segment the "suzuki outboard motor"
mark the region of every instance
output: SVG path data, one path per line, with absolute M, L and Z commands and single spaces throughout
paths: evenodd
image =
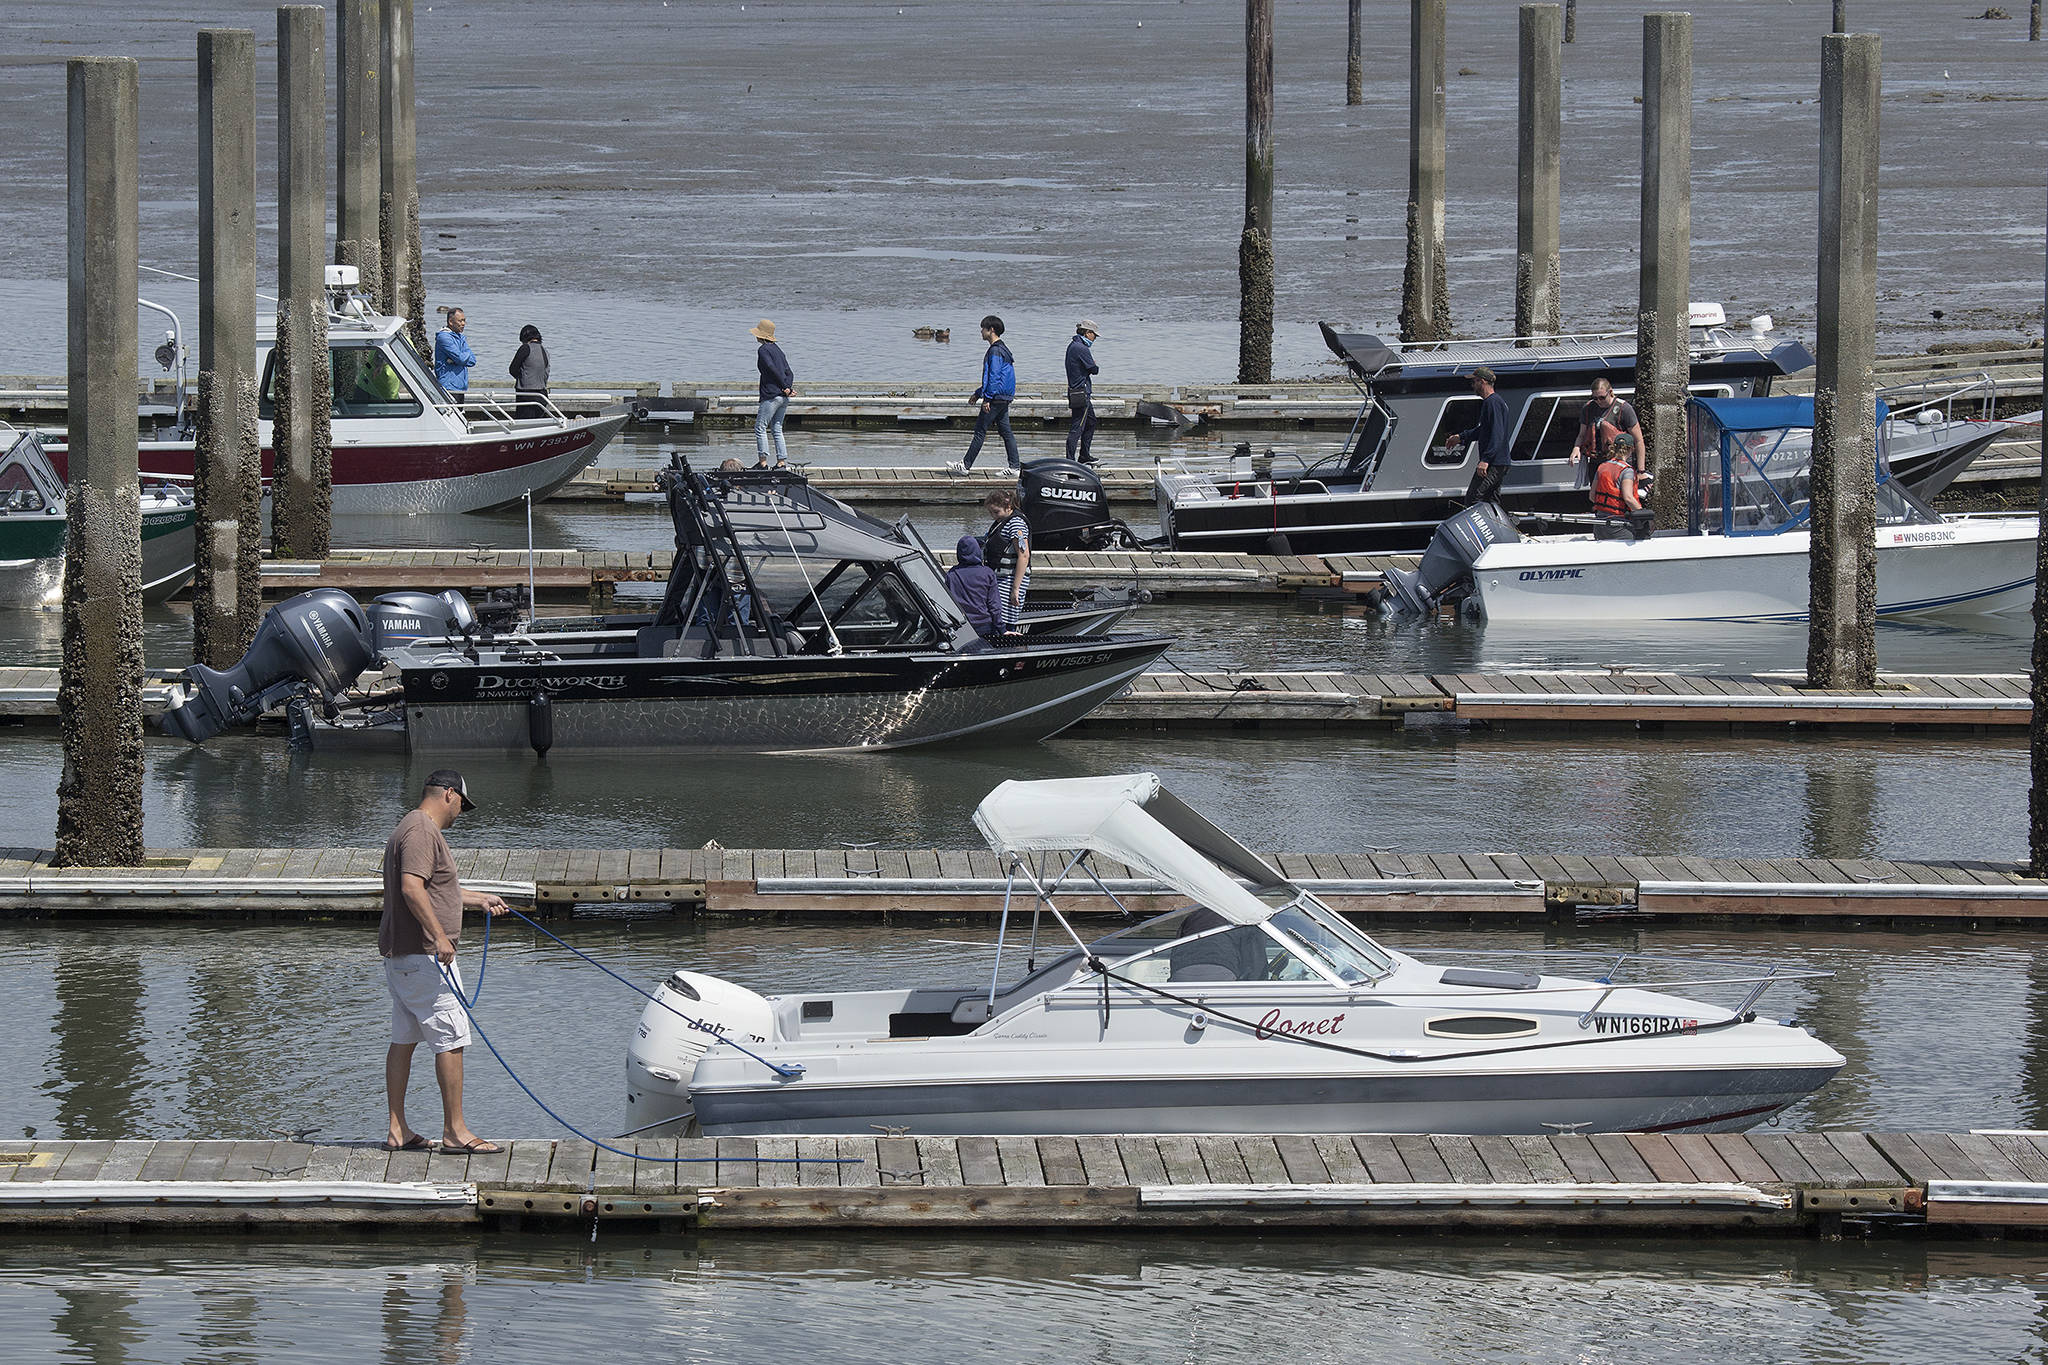
M 1385 569 L 1379 603 L 1406 614 L 1428 616 L 1447 592 L 1469 579 L 1474 565 L 1488 545 L 1520 541 L 1520 537 L 1498 503 L 1479 502 L 1445 520 L 1435 532 L 1415 572 L 1392 568 Z
M 467 599 L 453 589 L 437 594 L 407 590 L 380 595 L 366 610 L 370 636 L 375 654 L 381 656 L 392 648 L 425 642 L 434 643 L 450 640 L 465 643 L 478 632 L 478 620 Z
M 180 674 L 183 686 L 159 721 L 163 731 L 199 744 L 232 725 L 250 723 L 286 699 L 315 692 L 328 704 L 354 684 L 375 655 L 369 623 L 362 607 L 348 594 L 336 589 L 319 589 L 295 596 L 271 609 L 260 624 L 251 647 L 241 662 L 224 672 L 194 664 Z
M 1049 458 L 1024 464 L 1019 479 L 1020 507 L 1030 528 L 1033 549 L 1092 551 L 1117 548 L 1139 548 L 1139 538 L 1125 522 L 1110 515 L 1107 495 L 1099 477 L 1085 464 L 1062 458 Z

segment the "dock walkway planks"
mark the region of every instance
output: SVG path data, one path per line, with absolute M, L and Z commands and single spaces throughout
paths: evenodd
M 626 1222 L 680 1232 L 691 1227 L 767 1229 L 1099 1226 L 1104 1228 L 1297 1226 L 1522 1230 L 1625 1228 L 1641 1232 L 1836 1232 L 1844 1218 L 1872 1218 L 1974 1236 L 1985 1225 L 2031 1230 L 2048 1222 L 2048 1133 L 1942 1134 L 1835 1132 L 1706 1135 L 1608 1134 L 1497 1137 L 1351 1134 L 1027 1137 L 880 1136 L 641 1139 L 619 1145 L 651 1161 L 637 1161 L 578 1140 L 502 1139 L 499 1154 L 388 1153 L 373 1144 L 294 1141 L 95 1140 L 18 1142 L 0 1150 L 0 1231 L 47 1231 L 54 1227 L 229 1227 L 251 1231 L 278 1224 L 467 1224 L 502 1233 Z
M 2048 919 L 2048 886 L 2014 863 L 1603 857 L 1495 852 L 1411 854 L 1269 852 L 1268 860 L 1340 911 L 1365 917 L 1563 918 L 1583 910 L 1648 918 L 1818 918 L 1889 923 Z M 552 914 L 569 914 L 577 904 L 636 903 L 718 915 L 799 917 L 991 915 L 1004 905 L 1004 870 L 986 850 L 500 849 L 459 848 L 457 868 L 467 883 Z M 81 916 L 183 915 L 217 917 L 330 918 L 376 915 L 381 909 L 380 849 L 153 849 L 142 869 L 54 868 L 48 849 L 0 848 L 0 913 Z M 1101 865 L 1106 884 L 1131 909 L 1167 908 L 1181 899 L 1115 865 Z M 1059 896 L 1062 908 L 1077 914 L 1118 913 L 1118 904 L 1090 888 Z

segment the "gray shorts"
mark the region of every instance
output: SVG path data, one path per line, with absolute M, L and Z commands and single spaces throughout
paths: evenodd
M 433 954 L 395 956 L 384 959 L 385 980 L 392 999 L 392 1043 L 399 1046 L 426 1043 L 435 1054 L 466 1048 L 471 1040 L 466 1011 L 454 992 L 463 989 L 458 964 L 450 964 L 446 971 L 453 982 L 452 990 Z

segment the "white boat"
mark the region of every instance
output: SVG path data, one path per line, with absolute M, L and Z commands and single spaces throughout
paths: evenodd
M 1614 620 L 1798 621 L 1809 613 L 1812 399 L 1693 399 L 1689 404 L 1691 533 L 1659 533 L 1646 539 L 1577 537 L 1502 538 L 1479 553 L 1470 570 L 1477 601 L 1487 619 L 1520 622 Z M 1877 615 L 1882 617 L 1983 615 L 2026 611 L 2033 602 L 2039 518 L 2026 516 L 1942 516 L 1890 478 L 1882 422 L 1877 465 Z
M 623 404 L 591 418 L 569 418 L 543 396 L 515 402 L 475 393 L 459 404 L 444 393 L 405 335 L 406 320 L 376 313 L 358 289 L 356 268 L 332 265 L 328 269 L 328 342 L 330 355 L 332 512 L 342 516 L 471 512 L 520 503 L 529 492 L 537 499 L 552 493 L 592 463 L 628 420 Z M 274 473 L 275 318 L 258 318 L 258 432 L 266 489 Z M 191 480 L 196 449 L 190 430 L 173 427 L 166 437 L 145 437 L 138 452 L 144 474 Z M 61 478 L 66 473 L 67 442 L 59 431 L 43 443 Z
M 1553 954 L 1482 955 L 1486 967 L 1431 964 L 1380 945 L 1165 790 L 1155 775 L 1003 783 L 980 804 L 974 821 L 1008 867 L 1012 888 L 1029 892 L 1071 944 L 1063 950 L 1031 947 L 1012 946 L 1007 908 L 987 983 L 766 997 L 715 977 L 679 970 L 652 995 L 627 1050 L 627 1112 L 632 1132 L 1014 1134 L 1370 1132 L 1741 1131 L 1798 1102 L 1835 1076 L 1845 1059 L 1802 1027 L 1753 1012 L 1766 987 L 1829 974 L 1667 962 L 1625 955 L 1571 954 L 1580 976 L 1542 970 Z M 1104 938 L 1083 939 L 1058 901 L 1070 891 L 1124 906 L 1166 907 Z M 1723 996 L 1722 1004 L 1670 993 L 1676 988 Z

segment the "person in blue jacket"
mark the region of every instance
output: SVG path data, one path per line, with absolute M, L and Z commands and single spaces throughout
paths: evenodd
M 1092 405 L 1092 377 L 1100 370 L 1092 355 L 1092 344 L 1099 334 L 1094 322 L 1085 318 L 1077 324 L 1076 334 L 1069 343 L 1065 355 L 1067 394 L 1071 417 L 1066 446 L 1067 459 L 1077 459 L 1084 464 L 1095 464 L 1091 451 L 1092 437 L 1097 427 L 1097 417 Z
M 985 564 L 981 542 L 974 535 L 962 535 L 956 545 L 957 565 L 946 573 L 944 583 L 947 590 L 975 630 L 984 638 L 991 638 L 995 633 L 1000 613 L 1000 587 L 997 574 Z
M 434 340 L 434 360 L 436 379 L 452 401 L 459 407 L 465 403 L 468 384 L 468 369 L 477 365 L 477 357 L 463 335 L 466 325 L 466 315 L 461 308 L 451 308 L 446 315 L 447 326 L 436 333 Z
M 1007 414 L 1017 391 L 1013 356 L 1001 339 L 1005 328 L 1000 316 L 988 315 L 981 320 L 981 336 L 988 346 L 984 359 L 980 383 L 970 400 L 981 405 L 976 426 L 963 460 L 950 465 L 951 472 L 964 475 L 970 470 L 979 454 L 989 428 L 993 426 L 1002 437 L 1010 470 L 1019 470 L 1021 465 L 1017 444 Z

